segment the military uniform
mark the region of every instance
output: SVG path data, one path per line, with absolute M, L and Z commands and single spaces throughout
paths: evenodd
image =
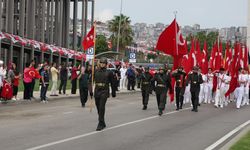
M 79 77 L 79 88 L 80 98 L 82 106 L 83 107 L 85 107 L 85 103 L 87 102 L 88 96 L 88 84 L 90 79 L 90 75 L 86 72 L 85 73 L 81 73 Z
M 156 85 L 154 89 L 155 89 L 157 101 L 159 111 L 159 115 L 161 116 L 163 112 L 163 111 L 165 108 L 167 96 L 167 92 L 170 87 L 170 90 L 172 90 L 171 83 L 171 79 L 170 74 L 163 73 L 159 72 L 160 73 L 157 73 L 153 79 L 156 83 Z
M 107 99 L 109 96 L 110 95 L 109 86 L 112 82 L 113 75 L 111 71 L 107 70 L 106 67 L 101 67 L 100 69 L 95 72 L 95 88 L 94 92 L 95 102 L 99 117 L 99 122 L 96 130 L 99 131 L 105 128 L 106 126 L 104 118 L 105 112 L 105 106 Z M 107 60 L 103 58 L 102 58 L 100 62 L 100 63 L 107 64 Z
M 187 84 L 190 83 L 190 87 L 191 97 L 193 107 L 192 111 L 198 112 L 198 107 L 197 109 L 198 105 L 199 97 L 200 88 L 200 84 L 204 83 L 203 82 L 203 80 L 201 74 L 198 73 L 198 68 L 195 68 L 196 71 L 195 72 L 191 72 L 188 76 Z
M 149 68 L 146 68 L 145 73 L 144 71 L 141 75 L 141 86 L 142 98 L 143 110 L 146 110 L 147 108 L 149 97 L 149 95 L 151 87 L 152 76 L 149 72 Z
M 179 68 L 179 69 L 175 71 L 172 73 L 172 77 L 174 77 L 176 81 L 175 89 L 176 99 L 176 105 L 177 109 L 176 110 L 182 109 L 184 96 L 185 90 L 185 81 L 186 73 L 181 69 L 183 68 Z

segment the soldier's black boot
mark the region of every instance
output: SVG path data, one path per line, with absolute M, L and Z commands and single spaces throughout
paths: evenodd
M 162 116 L 163 112 L 164 111 L 160 110 L 159 111 L 158 115 L 161 116 Z
M 147 106 L 145 104 L 143 107 L 143 110 L 146 110 L 147 108 Z
M 101 131 L 103 128 L 99 123 L 96 130 L 97 131 Z
M 104 129 L 106 126 L 106 124 L 104 123 L 99 123 L 97 127 L 96 131 L 100 131 Z

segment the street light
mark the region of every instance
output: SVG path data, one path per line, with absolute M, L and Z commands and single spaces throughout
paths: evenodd
M 119 23 L 118 30 L 117 44 L 117 52 L 119 52 L 119 45 L 120 41 L 119 43 L 120 37 L 121 24 L 122 10 L 123 4 L 123 0 L 121 0 L 120 13 Z M 117 57 L 118 59 L 118 56 Z

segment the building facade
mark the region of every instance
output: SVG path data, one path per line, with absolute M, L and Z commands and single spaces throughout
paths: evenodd
M 81 36 L 84 37 L 87 32 L 88 19 L 91 20 L 90 24 L 93 24 L 94 18 L 94 0 L 0 0 L 0 32 L 9 34 L 14 36 L 18 36 L 22 38 L 37 41 L 37 42 L 52 45 L 55 47 L 62 48 L 65 50 L 71 49 L 73 50 L 77 50 L 77 43 L 79 46 L 79 41 L 77 37 L 77 26 L 79 22 L 77 18 L 82 18 L 81 25 Z M 41 63 L 45 61 L 50 62 L 56 62 L 59 64 L 63 61 L 69 62 L 70 61 L 76 63 L 76 58 L 72 58 L 67 55 L 60 55 L 60 53 L 55 53 L 52 51 L 43 51 L 34 46 L 31 45 L 15 43 L 12 40 L 4 39 L 0 41 L 0 58 L 6 64 L 13 62 L 17 64 L 18 70 L 22 71 L 25 63 L 33 59 L 38 63 Z M 70 34 L 70 3 L 73 3 L 73 32 Z M 82 5 L 82 15 L 78 17 L 78 5 Z M 71 35 L 73 38 L 73 40 L 69 40 Z M 88 18 L 89 15 L 92 18 Z

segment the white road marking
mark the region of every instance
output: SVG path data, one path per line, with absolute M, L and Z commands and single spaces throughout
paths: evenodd
M 250 124 L 250 120 L 248 120 L 248 121 L 240 125 L 233 130 L 231 131 L 227 134 L 211 145 L 204 150 L 212 150 L 214 149 L 229 138 L 239 131 L 245 127 Z
M 129 125 L 134 124 L 145 121 L 150 120 L 155 118 L 159 118 L 158 114 L 157 116 L 153 116 L 142 119 L 137 120 L 118 125 L 105 129 L 104 130 L 100 132 L 101 131 L 95 131 L 88 133 L 72 137 L 57 141 L 53 142 L 38 146 L 26 149 L 27 150 L 36 150 L 48 147 L 59 144 L 71 141 L 85 137 L 89 136 L 103 132 L 104 132 L 114 129 L 122 127 Z M 185 108 L 179 111 L 174 111 L 163 114 L 163 116 L 165 116 L 179 112 L 190 109 L 192 107 L 187 107 L 189 108 Z
M 69 111 L 71 112 L 66 112 L 62 113 L 65 115 L 68 114 L 72 114 L 74 112 Z

